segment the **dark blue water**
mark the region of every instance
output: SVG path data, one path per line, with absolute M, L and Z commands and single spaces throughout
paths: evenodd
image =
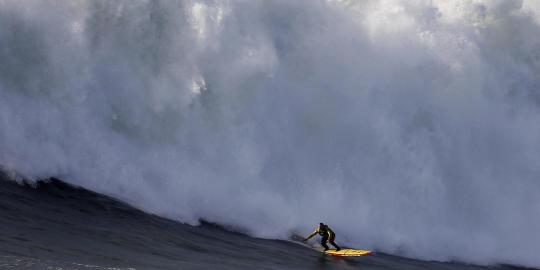
M 489 268 L 450 263 L 428 262 L 397 257 L 378 253 L 372 256 L 356 258 L 341 258 L 331 257 L 294 243 L 283 241 L 259 239 L 226 230 L 219 226 L 203 222 L 201 226 L 186 225 L 145 213 L 106 196 L 71 186 L 59 180 L 55 179 L 33 185 L 17 183 L 9 180 L 3 174 L 0 184 L 0 269 L 7 269 L 411 269 L 518 269 L 510 266 Z

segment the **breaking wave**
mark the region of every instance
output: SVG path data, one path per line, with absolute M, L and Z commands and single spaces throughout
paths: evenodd
M 115 197 L 150 212 L 193 224 L 202 219 L 248 231 L 253 236 L 284 239 L 292 232 L 308 232 L 321 220 L 331 225 L 338 234 L 338 242 L 422 259 L 453 260 L 485 264 L 506 263 L 540 267 L 540 232 L 540 91 L 540 4 L 536 1 L 425 0 L 363 1 L 32 1 L 2 0 L 0 6 L 0 163 L 4 169 L 32 179 L 52 176 Z

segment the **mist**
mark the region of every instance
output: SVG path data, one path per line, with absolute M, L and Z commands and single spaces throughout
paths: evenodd
M 291 233 L 307 234 L 321 221 L 336 230 L 338 243 L 422 259 L 490 264 L 504 263 L 540 267 L 540 92 L 540 7 L 536 1 L 471 0 L 319 1 L 126 1 L 28 1 L 4 0 L 0 2 L 0 164 L 4 170 L 35 180 L 52 176 L 118 198 L 148 212 L 196 225 L 202 219 L 244 231 L 257 237 L 286 239 Z

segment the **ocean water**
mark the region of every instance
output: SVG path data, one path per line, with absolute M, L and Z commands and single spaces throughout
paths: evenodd
M 62 269 L 77 270 L 96 269 L 100 270 L 175 269 L 376 269 L 400 269 L 413 270 L 430 269 L 451 270 L 455 269 L 478 270 L 490 269 L 499 270 L 520 270 L 525 268 L 502 266 L 490 268 L 456 263 L 429 262 L 402 258 L 381 253 L 359 258 L 342 258 L 329 256 L 289 241 L 260 239 L 229 231 L 215 224 L 203 223 L 196 227 L 180 223 L 143 212 L 109 197 L 80 188 L 71 186 L 57 179 L 44 182 L 17 184 L 2 175 L 0 181 L 0 213 L 2 217 L 0 224 L 0 269 Z
M 376 250 L 382 253 L 424 261 L 457 262 L 486 266 L 504 264 L 540 268 L 540 166 L 540 2 L 536 0 L 413 0 L 219 1 L 205 0 L 165 1 L 125 0 L 106 1 L 0 0 L 0 166 L 5 173 L 30 182 L 55 177 L 76 186 L 119 200 L 147 213 L 190 225 L 200 225 L 200 220 L 246 234 L 246 241 L 285 240 L 292 234 L 307 234 L 321 221 L 331 225 L 344 245 Z M 49 259 L 17 252 L 20 260 Z M 69 223 L 71 216 L 59 219 Z

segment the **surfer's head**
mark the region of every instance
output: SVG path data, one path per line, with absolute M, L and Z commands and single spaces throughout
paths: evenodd
M 319 222 L 319 226 L 324 226 L 324 223 L 321 222 L 320 224 Z

